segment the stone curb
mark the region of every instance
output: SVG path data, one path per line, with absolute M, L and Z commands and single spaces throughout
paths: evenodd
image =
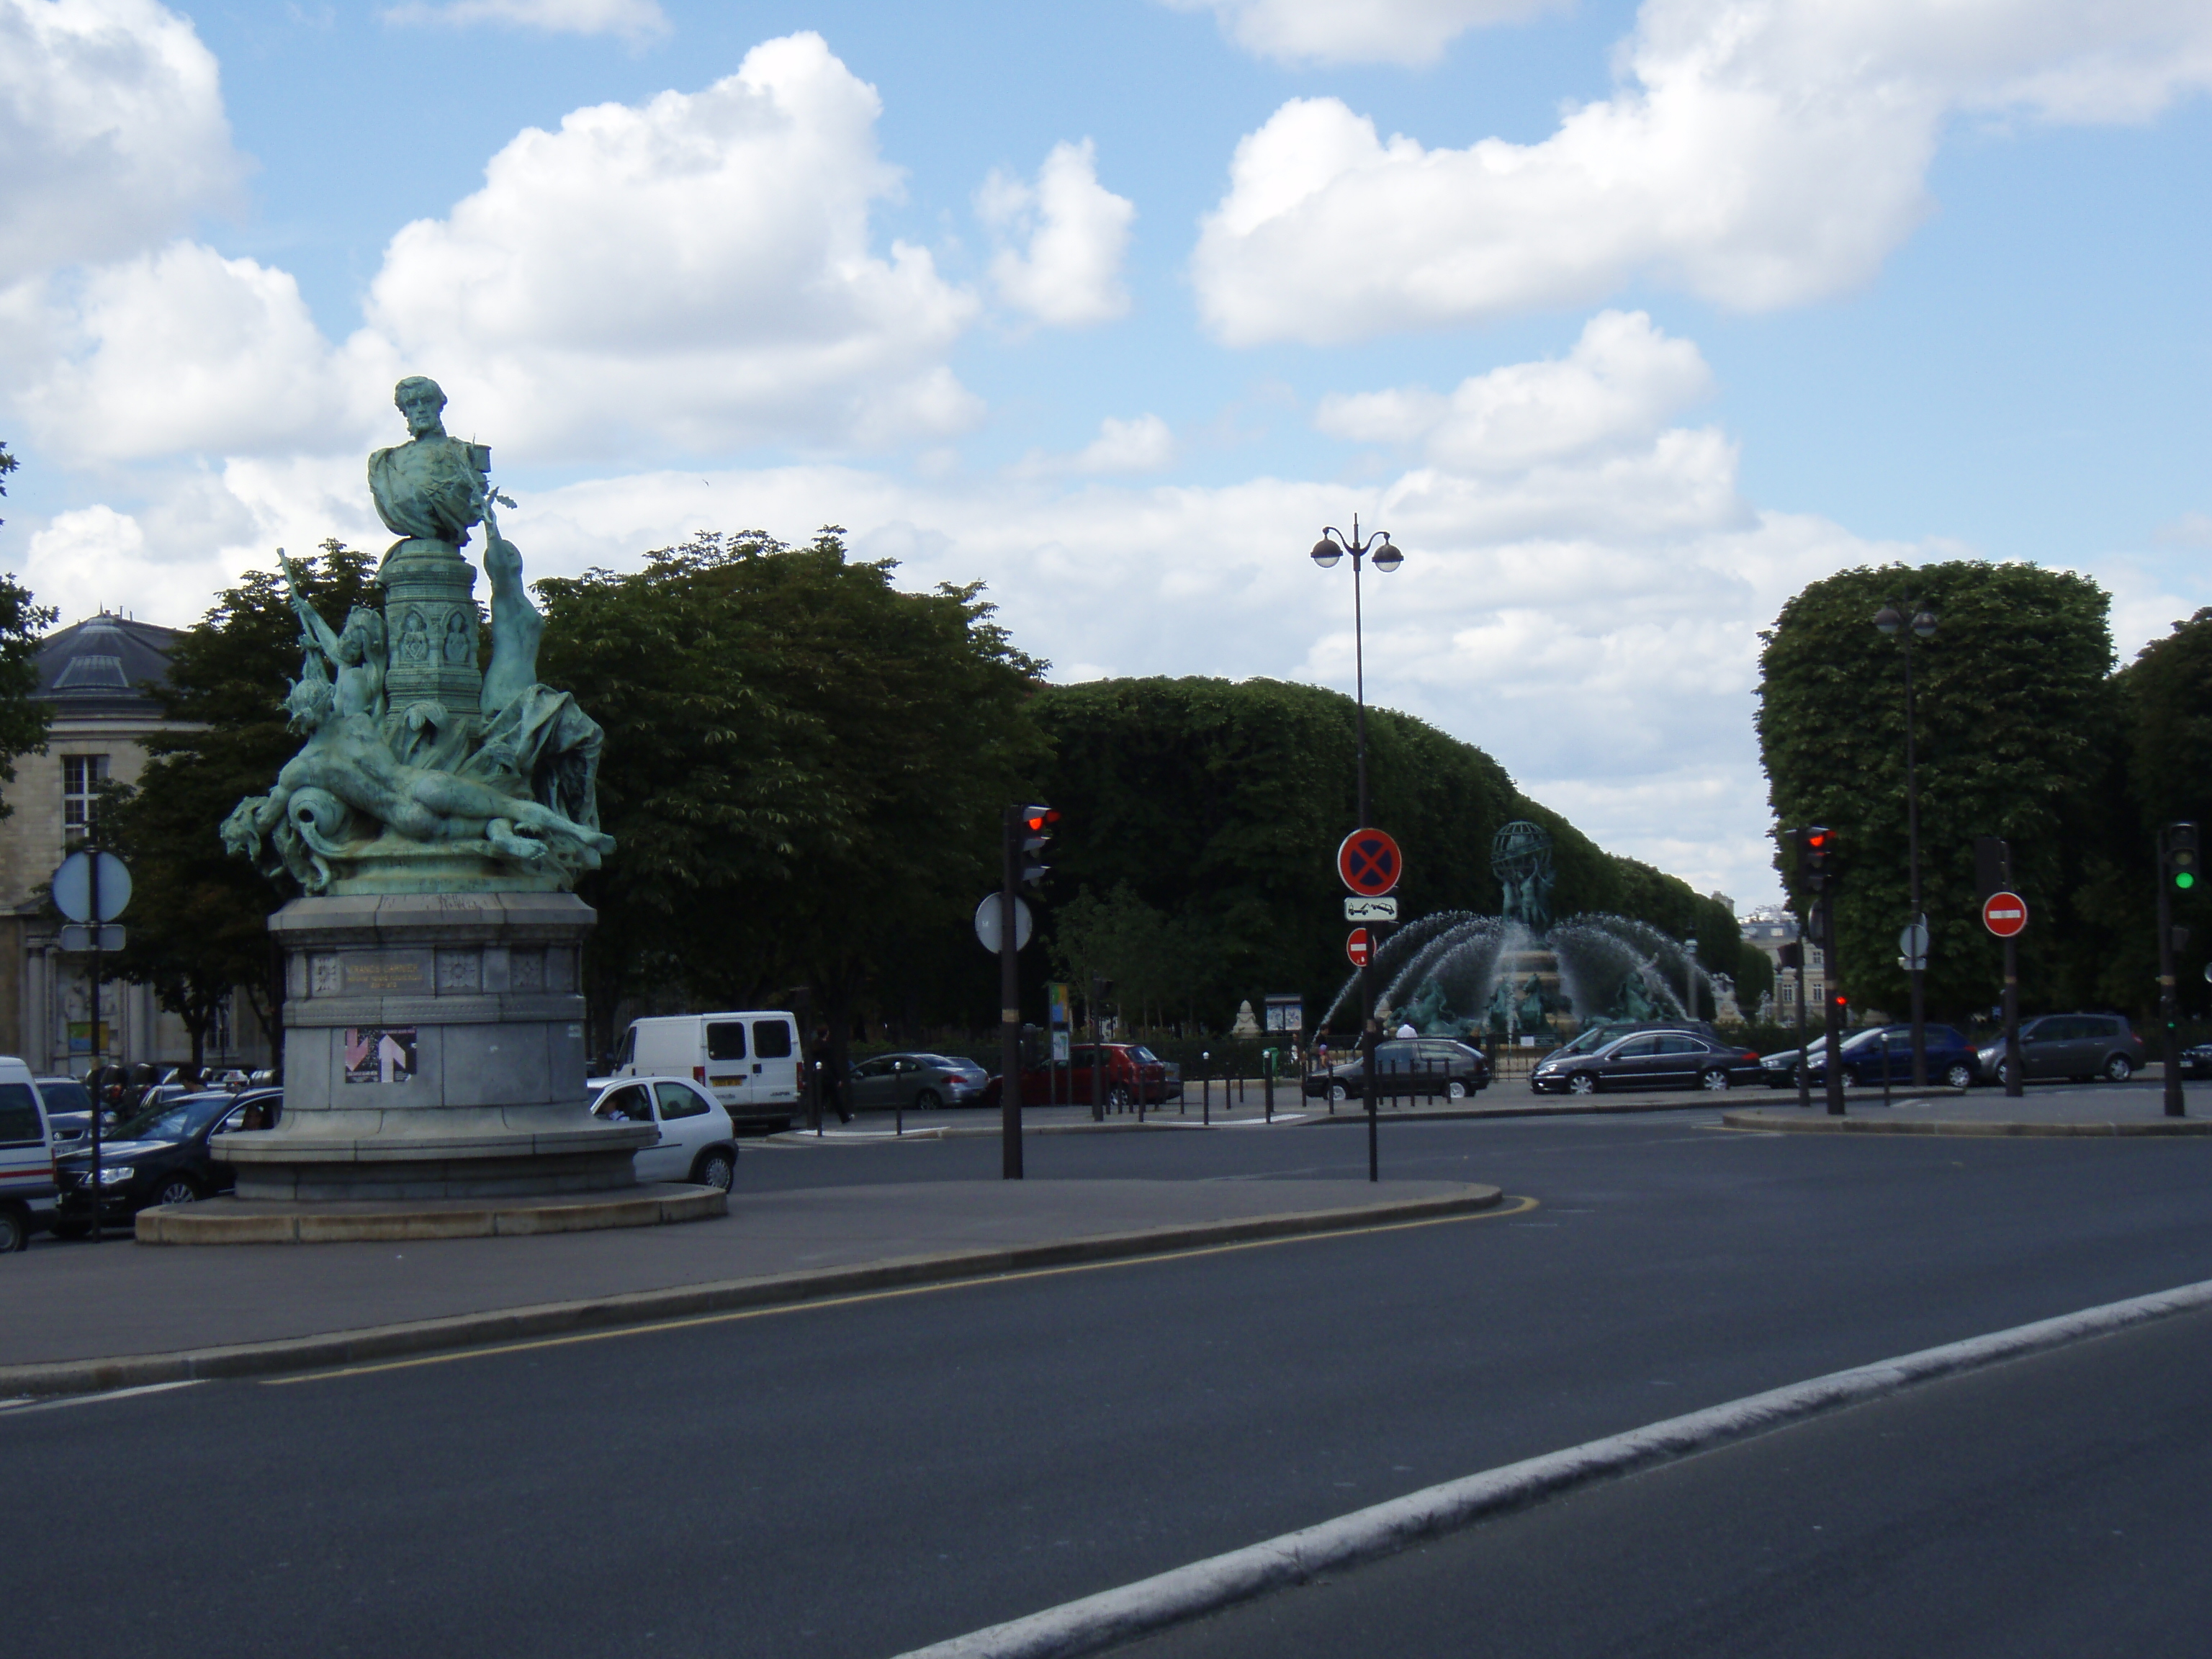
M 1075 1659 L 1323 1574 L 1352 1567 L 1602 1480 L 1617 1478 L 1933 1381 L 2212 1306 L 2212 1280 L 2102 1306 L 1828 1375 L 1447 1483 L 1015 1620 L 909 1651 L 899 1659 Z
M 830 1146 L 870 1146 L 927 1139 L 1000 1139 L 1003 1131 L 996 1125 L 934 1125 L 907 1130 L 902 1136 L 890 1130 L 836 1133 L 818 1136 L 811 1130 L 793 1129 L 765 1136 L 763 1139 L 781 1145 Z M 1024 1125 L 1023 1136 L 1150 1132 L 1205 1127 L 1202 1124 L 1148 1120 L 1144 1121 Z
M 1468 1183 L 1459 1193 L 1328 1209 L 1180 1224 L 1001 1248 L 951 1251 L 814 1271 L 708 1283 L 470 1314 L 310 1336 L 153 1354 L 0 1365 L 0 1398 L 49 1396 L 316 1369 L 750 1308 L 766 1308 L 890 1288 L 951 1282 L 1031 1269 L 1158 1255 L 1204 1246 L 1331 1233 L 1373 1225 L 1450 1218 L 1497 1208 L 1504 1195 L 1497 1187 Z
M 371 1208 L 283 1205 L 227 1210 L 222 1198 L 187 1206 L 141 1211 L 136 1219 L 137 1243 L 173 1246 L 354 1242 L 398 1242 L 448 1238 L 521 1236 L 672 1224 L 708 1218 L 727 1213 L 727 1194 L 714 1188 L 687 1188 L 552 1201 L 534 1200 L 410 1209 L 398 1203 Z
M 2212 1134 L 2212 1120 L 2187 1118 L 2124 1121 L 2036 1121 L 1874 1118 L 1759 1111 L 1723 1114 L 1723 1127 L 1784 1133 L 1933 1135 L 1981 1137 L 2194 1137 Z

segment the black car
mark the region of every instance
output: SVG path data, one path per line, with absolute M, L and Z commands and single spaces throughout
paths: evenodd
M 1839 1059 L 1846 1087 L 1880 1088 L 1886 1075 L 1892 1086 L 1910 1086 L 1912 1074 L 1911 1029 L 1908 1023 L 1865 1028 L 1846 1034 L 1839 1042 Z M 1964 1090 L 1978 1079 L 1979 1068 L 1973 1046 L 1955 1029 L 1941 1024 L 1923 1026 L 1926 1072 L 1930 1085 Z M 1794 1088 L 1802 1051 L 1795 1048 L 1765 1055 L 1761 1062 L 1768 1085 L 1779 1088 Z M 1827 1059 L 1825 1040 L 1813 1040 L 1808 1086 L 1825 1087 Z
M 103 1134 L 99 1216 L 101 1223 L 126 1221 L 143 1207 L 192 1202 L 231 1188 L 234 1177 L 232 1167 L 221 1158 L 223 1135 L 274 1127 L 282 1114 L 282 1091 L 267 1089 L 238 1093 L 224 1091 L 200 1092 L 166 1102 Z M 90 1146 L 81 1142 L 55 1161 L 59 1198 L 52 1230 L 59 1237 L 76 1237 L 90 1230 L 93 1219 Z
M 1653 1089 L 1680 1087 L 1720 1091 L 1762 1080 L 1759 1055 L 1738 1045 L 1687 1029 L 1674 1027 L 1630 1032 L 1577 1053 L 1571 1044 L 1540 1060 L 1530 1076 L 1534 1091 L 1589 1095 L 1601 1089 Z
M 40 1077 L 33 1079 L 51 1126 L 52 1142 L 60 1148 L 88 1136 L 93 1100 L 82 1082 L 65 1077 Z M 112 1110 L 103 1115 L 103 1134 L 111 1132 L 116 1115 Z
M 2199 1044 L 2183 1050 L 2179 1060 L 2180 1075 L 2185 1079 L 2197 1079 L 2212 1078 L 2212 1044 Z
M 1376 1064 L 1378 1101 L 1405 1097 L 1431 1097 L 1454 1100 L 1463 1099 L 1487 1086 L 1492 1076 L 1491 1062 L 1477 1048 L 1459 1040 L 1442 1038 L 1391 1038 L 1376 1043 Z M 1346 1060 L 1305 1077 L 1303 1093 L 1309 1097 L 1325 1097 L 1337 1103 L 1364 1097 L 1364 1057 L 1355 1049 Z

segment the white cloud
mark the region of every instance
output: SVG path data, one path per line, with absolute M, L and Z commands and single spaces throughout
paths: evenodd
M 1434 61 L 1455 36 L 1475 27 L 1523 19 L 1547 9 L 1563 8 L 1569 0 L 1367 0 L 1357 4 L 1342 0 L 1165 0 L 1178 10 L 1213 10 L 1225 33 L 1240 46 L 1261 56 L 1289 63 L 1388 63 L 1420 64 Z
M 443 0 L 442 4 L 416 2 L 391 8 L 381 14 L 388 22 L 460 26 L 480 23 L 502 24 L 585 35 L 611 33 L 637 41 L 666 33 L 671 27 L 657 0 Z
M 992 259 L 989 274 L 1003 301 L 1048 324 L 1072 327 L 1101 323 L 1126 314 L 1131 303 L 1120 276 L 1135 210 L 1133 203 L 1104 189 L 1097 180 L 1094 143 L 1086 137 L 1080 144 L 1060 143 L 1050 152 L 1033 185 L 994 170 L 977 195 L 977 211 L 998 236 L 1026 235 L 1024 251 L 1002 246 Z
M 703 448 L 747 442 L 878 443 L 961 429 L 979 410 L 940 359 L 977 310 L 973 295 L 943 281 L 926 249 L 896 242 L 887 260 L 868 249 L 869 209 L 899 185 L 873 143 L 878 98 L 809 33 L 756 46 L 737 73 L 695 94 L 665 91 L 640 106 L 610 104 L 572 112 L 556 133 L 527 129 L 490 161 L 484 185 L 441 219 L 415 222 L 394 237 L 368 299 L 368 321 L 414 369 L 471 389 L 470 418 L 537 457 L 607 452 L 641 439 Z
M 242 173 L 223 112 L 216 63 L 185 19 L 149 0 L 0 0 L 0 161 L 6 183 L 0 193 L 0 285 L 60 265 L 116 257 L 156 243 L 185 227 L 195 211 L 229 202 Z
M 1946 121 L 1961 112 L 2014 112 L 2058 121 L 2145 120 L 2178 96 L 2212 83 L 2212 12 L 2197 0 L 2124 0 L 2091 8 L 2061 0 L 1966 0 L 1934 10 L 1912 0 L 1647 0 L 1622 54 L 1625 82 L 1613 97 L 1567 110 L 1553 136 L 1532 145 L 1488 138 L 1463 149 L 1428 149 L 1407 136 L 1381 139 L 1373 123 L 1333 97 L 1291 100 L 1237 148 L 1228 193 L 1203 222 L 1192 268 L 1206 323 L 1225 343 L 1348 341 L 1395 329 L 1468 324 L 1528 308 L 1586 304 L 1645 274 L 1729 307 L 1753 310 L 1806 303 L 1862 284 L 1929 211 L 1923 178 Z
M 1127 420 L 1109 416 L 1102 421 L 1098 435 L 1081 450 L 1071 455 L 1054 456 L 1034 450 L 1012 470 L 1017 477 L 1046 477 L 1072 473 L 1091 475 L 1127 474 L 1158 471 L 1171 464 L 1177 452 L 1172 431 L 1160 416 L 1148 413 Z
M 2212 514 L 2198 512 L 2190 512 L 2157 527 L 2153 533 L 2153 540 L 2162 544 L 2189 547 L 2212 548 Z
M 1501 472 L 1651 441 L 1674 413 L 1711 393 L 1712 377 L 1694 343 L 1666 337 L 1644 313 L 1603 312 L 1589 320 L 1567 358 L 1510 365 L 1467 380 L 1449 396 L 1415 387 L 1324 398 L 1314 422 L 1320 430 L 1358 441 L 1419 447 L 1432 463 L 1474 473 Z

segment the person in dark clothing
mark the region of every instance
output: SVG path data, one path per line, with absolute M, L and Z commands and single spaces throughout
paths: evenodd
M 835 1062 L 828 1027 L 817 1027 L 814 1036 L 811 1060 L 821 1110 L 836 1112 L 841 1123 L 850 1124 L 853 1116 L 847 1106 L 844 1085 Z

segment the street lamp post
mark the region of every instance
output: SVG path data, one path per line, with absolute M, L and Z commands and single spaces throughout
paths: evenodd
M 1369 559 L 1385 574 L 1395 571 L 1404 556 L 1383 530 L 1362 538 L 1356 514 L 1349 538 L 1334 526 L 1328 526 L 1310 551 L 1314 562 L 1324 569 L 1334 568 L 1348 551 L 1354 567 L 1357 741 L 1357 830 L 1369 827 L 1369 799 L 1364 689 L 1364 618 L 1360 578 L 1363 562 Z M 1376 1030 L 1370 965 L 1380 943 L 1380 929 L 1358 971 L 1363 1088 L 1366 1108 L 1370 1182 L 1380 1179 L 1375 1063 Z
M 1872 620 L 1880 633 L 1899 641 L 1904 663 L 1907 778 L 1909 902 L 1911 925 L 1923 948 L 1909 955 L 1912 1083 L 1916 1091 L 1927 1088 L 1923 984 L 1927 933 L 1922 906 L 1917 824 L 1916 726 L 1912 666 L 1914 638 L 1925 641 L 1933 637 L 1938 626 L 1936 616 L 1917 599 L 1887 601 Z

